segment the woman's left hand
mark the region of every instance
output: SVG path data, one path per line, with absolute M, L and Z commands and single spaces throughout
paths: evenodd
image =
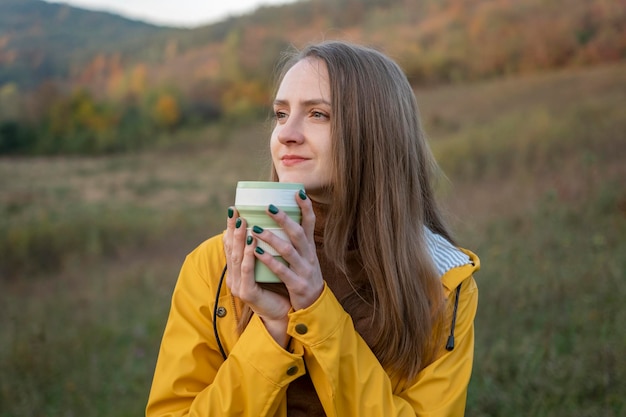
M 289 242 L 264 229 L 261 233 L 253 233 L 255 237 L 265 241 L 277 251 L 290 266 L 284 264 L 275 259 L 271 254 L 265 253 L 261 254 L 255 253 L 256 258 L 264 263 L 286 286 L 292 306 L 295 310 L 307 308 L 317 300 L 323 291 L 324 283 L 316 251 L 314 239 L 315 216 L 310 199 L 304 194 L 299 193 L 296 200 L 302 212 L 302 220 L 300 224 L 289 218 L 285 212 L 279 209 L 275 215 L 268 209 L 268 213 L 288 236 Z

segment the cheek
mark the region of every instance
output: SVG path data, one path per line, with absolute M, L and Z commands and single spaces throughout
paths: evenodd
M 326 169 L 329 170 L 333 163 L 332 152 L 332 147 L 329 141 L 326 146 L 324 148 L 322 152 L 323 154 L 323 162 L 325 166 Z
M 278 146 L 279 142 L 278 142 L 276 133 L 277 132 L 273 131 L 270 140 L 270 145 L 269 143 L 271 156 L 273 161 L 276 161 Z

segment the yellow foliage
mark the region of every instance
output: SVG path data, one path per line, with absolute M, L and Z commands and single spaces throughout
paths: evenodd
M 143 93 L 145 91 L 147 83 L 147 67 L 143 64 L 137 64 L 133 69 L 130 78 L 130 90 L 132 93 L 139 94 Z
M 153 110 L 154 117 L 158 125 L 168 128 L 174 127 L 180 121 L 180 109 L 176 98 L 169 94 L 161 94 L 155 104 Z
M 226 91 L 222 97 L 221 104 L 226 114 L 239 114 L 256 111 L 254 110 L 268 106 L 269 98 L 267 90 L 263 84 L 257 81 L 250 81 L 246 82 L 241 82 L 234 85 Z

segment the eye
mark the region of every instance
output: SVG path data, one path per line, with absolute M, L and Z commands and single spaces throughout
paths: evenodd
M 312 110 L 311 115 L 314 119 L 324 120 L 328 120 L 329 118 L 329 117 L 326 113 L 319 111 L 313 111 Z
M 286 112 L 278 110 L 277 110 L 274 112 L 274 116 L 276 120 L 283 120 L 287 118 L 288 116 L 288 114 Z

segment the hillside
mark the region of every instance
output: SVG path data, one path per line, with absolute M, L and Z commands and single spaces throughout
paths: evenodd
M 626 56 L 626 0 L 559 0 L 548 2 L 541 0 L 428 0 L 416 2 L 401 0 L 307 0 L 280 6 L 265 6 L 249 14 L 191 30 L 164 28 L 102 12 L 87 11 L 61 4 L 52 4 L 37 0 L 3 0 L 0 4 L 0 85 L 9 81 L 30 85 L 39 84 L 48 77 L 74 77 L 74 81 L 81 81 L 80 70 L 90 71 L 85 59 L 121 60 L 121 66 L 126 69 L 143 62 L 151 62 L 150 81 L 172 81 L 178 84 L 191 80 L 224 78 L 236 81 L 237 76 L 256 79 L 266 77 L 280 51 L 289 45 L 301 45 L 326 38 L 344 38 L 377 46 L 398 59 L 414 82 L 448 82 L 575 65 L 585 65 L 622 59 Z M 219 69 L 203 74 L 197 71 L 223 58 Z M 185 76 L 170 69 L 182 64 L 187 65 Z M 227 64 L 238 67 L 234 75 Z
M 188 31 L 176 31 L 149 41 L 133 54 L 122 56 L 122 66 L 129 72 L 147 62 L 151 64 L 146 73 L 146 81 L 155 85 L 173 83 L 184 92 L 194 91 L 200 86 L 210 83 L 218 84 L 222 88 L 236 88 L 235 94 L 252 94 L 252 101 L 265 98 L 260 94 L 270 78 L 273 67 L 281 52 L 290 46 L 300 47 L 309 42 L 339 38 L 372 45 L 393 56 L 404 68 L 412 82 L 416 85 L 457 82 L 616 61 L 626 58 L 626 0 L 558 0 L 547 2 L 540 0 L 428 0 L 417 2 L 401 0 L 308 0 L 286 5 L 263 7 L 247 15 Z M 99 62 L 118 57 L 105 55 L 96 57 Z M 99 76 L 106 79 L 107 71 L 105 63 Z
M 626 59 L 626 0 L 426 0 L 414 3 L 403 0 L 305 0 L 286 5 L 262 7 L 252 13 L 191 30 L 161 28 L 99 12 L 91 12 L 36 0 L 3 0 L 0 13 L 0 154 L 97 154 L 125 151 L 153 145 L 162 135 L 215 122 L 244 122 L 265 116 L 273 70 L 283 50 L 326 39 L 343 39 L 375 46 L 396 59 L 416 87 L 463 83 L 617 62 Z
M 62 4 L 54 4 L 36 0 L 1 0 L 0 5 L 0 85 L 11 82 L 21 87 L 32 87 L 49 78 L 67 78 L 71 69 L 83 65 L 97 53 L 114 53 L 137 48 L 148 39 L 170 30 L 142 22 L 128 19 L 109 13 L 88 11 Z

